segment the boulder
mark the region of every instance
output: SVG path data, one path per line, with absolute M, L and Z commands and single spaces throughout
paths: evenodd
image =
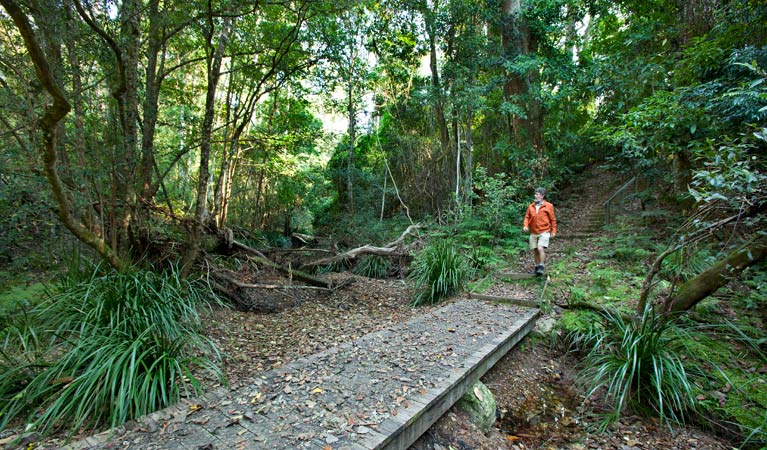
M 457 403 L 456 406 L 467 414 L 474 424 L 484 433 L 489 432 L 495 422 L 496 416 L 496 399 L 490 390 L 482 382 L 477 381 Z

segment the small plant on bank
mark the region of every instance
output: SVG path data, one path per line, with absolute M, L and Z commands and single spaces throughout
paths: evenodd
M 612 411 L 602 423 L 603 427 L 617 419 L 624 410 L 629 409 L 637 413 L 648 415 L 655 414 L 665 423 L 683 423 L 686 414 L 696 409 L 696 400 L 693 387 L 680 357 L 679 336 L 685 332 L 648 307 L 640 318 L 625 318 L 616 312 L 603 312 L 605 326 L 591 327 L 583 334 L 571 337 L 571 341 L 578 342 L 589 350 L 582 362 L 583 369 L 579 374 L 579 382 L 587 388 L 586 399 L 602 391 Z
M 0 355 L 3 365 L 14 368 L 0 373 L 0 429 L 5 428 L 12 419 L 26 419 L 29 428 L 44 432 L 59 429 L 77 430 L 83 427 L 112 426 L 172 404 L 178 400 L 182 392 L 200 393 L 196 369 L 202 369 L 221 379 L 221 374 L 215 363 L 219 356 L 212 342 L 199 333 L 200 318 L 197 309 L 210 303 L 202 286 L 195 286 L 179 277 L 177 268 L 162 272 L 140 271 L 125 273 L 104 270 L 97 266 L 85 271 L 70 271 L 47 300 L 30 312 L 26 322 L 14 328 L 14 334 L 4 333 Z M 29 342 L 37 344 L 31 349 Z
M 386 257 L 375 255 L 365 255 L 360 258 L 359 263 L 354 267 L 353 272 L 355 274 L 371 278 L 378 278 L 380 279 L 387 278 L 392 266 L 391 261 Z
M 443 241 L 428 246 L 415 256 L 409 277 L 413 284 L 415 295 L 411 304 L 415 306 L 438 303 L 450 295 L 462 289 L 473 274 L 470 262 L 449 242 Z

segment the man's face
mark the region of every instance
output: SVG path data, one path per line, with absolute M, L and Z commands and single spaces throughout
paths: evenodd
M 539 192 L 535 192 L 534 195 L 535 200 L 536 202 L 540 202 L 543 200 L 544 196 Z

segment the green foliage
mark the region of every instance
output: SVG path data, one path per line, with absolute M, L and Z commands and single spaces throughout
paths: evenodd
M 510 215 L 519 205 L 515 201 L 519 192 L 519 187 L 514 185 L 509 177 L 504 173 L 499 173 L 489 176 L 486 169 L 479 165 L 475 170 L 473 179 L 474 185 L 474 189 L 482 193 L 479 204 L 474 209 L 474 214 L 480 219 L 483 224 L 485 229 L 497 235 L 503 229 L 503 225 L 507 222 Z
M 661 276 L 670 281 L 686 281 L 710 267 L 717 258 L 706 249 L 701 247 L 689 248 L 685 247 L 673 253 L 664 259 L 663 265 L 661 271 Z
M 182 392 L 199 392 L 196 367 L 220 377 L 221 373 L 214 363 L 218 354 L 212 342 L 199 333 L 200 318 L 197 310 L 210 302 L 206 288 L 180 279 L 176 267 L 163 272 L 142 271 L 119 273 L 96 266 L 80 270 L 74 266 L 51 291 L 47 300 L 26 314 L 12 320 L 13 326 L 3 330 L 0 362 L 7 369 L 0 374 L 0 429 L 16 418 L 27 418 L 31 427 L 44 432 L 65 428 L 73 430 L 107 424 L 113 426 L 171 404 L 178 400 Z
M 733 139 L 723 136 L 718 139 L 707 140 L 705 144 L 697 147 L 695 155 L 702 166 L 694 173 L 690 192 L 696 201 L 715 204 L 722 202 L 737 210 L 743 202 L 752 202 L 762 197 L 764 190 L 767 185 L 764 163 L 759 157 L 763 152 L 767 142 L 767 132 L 759 130 L 755 133 Z
M 387 278 L 392 266 L 390 259 L 384 256 L 372 255 L 363 255 L 353 269 L 353 273 L 370 278 L 381 278 L 379 279 Z
M 616 312 L 603 313 L 604 327 L 592 327 L 589 332 L 572 337 L 573 341 L 582 343 L 590 350 L 582 362 L 582 370 L 579 374 L 579 382 L 588 387 L 587 399 L 603 389 L 612 411 L 603 422 L 603 426 L 618 418 L 626 408 L 645 414 L 650 413 L 657 414 L 662 422 L 683 423 L 687 413 L 696 409 L 696 402 L 694 388 L 680 356 L 679 335 L 683 331 L 648 307 L 640 318 L 626 319 Z
M 744 290 L 736 294 L 736 301 L 748 310 L 757 311 L 763 309 L 767 303 L 767 269 L 766 271 L 763 264 L 761 269 L 749 270 L 748 276 L 744 281 Z
M 409 278 L 413 286 L 414 296 L 411 305 L 415 306 L 438 303 L 450 295 L 462 289 L 473 274 L 470 262 L 457 250 L 453 244 L 447 241 L 441 241 L 429 245 L 416 255 L 410 271 Z
M 480 245 L 478 246 L 473 246 L 467 249 L 466 256 L 471 265 L 472 269 L 477 273 L 484 273 L 505 263 L 504 259 L 498 255 L 495 249 L 487 246 Z
M 325 274 L 337 272 L 342 272 L 346 271 L 349 265 L 348 261 L 344 259 L 340 259 L 332 262 L 332 263 L 319 266 L 316 267 L 315 272 L 318 274 Z
M 590 336 L 592 336 L 602 328 L 601 317 L 597 312 L 589 310 L 577 310 L 573 311 L 564 311 L 562 317 L 557 323 L 557 327 L 563 330 L 566 336 L 567 343 L 575 350 L 586 348 Z

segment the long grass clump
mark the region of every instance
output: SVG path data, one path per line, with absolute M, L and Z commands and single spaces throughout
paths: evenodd
M 364 255 L 353 269 L 353 273 L 370 278 L 375 278 L 382 279 L 387 278 L 392 267 L 391 261 L 386 257 L 375 255 Z
M 411 304 L 415 306 L 439 303 L 447 297 L 463 288 L 472 275 L 473 271 L 470 263 L 450 242 L 440 242 L 428 246 L 417 254 L 411 267 L 409 278 L 413 284 L 415 293 Z
M 200 384 L 195 374 L 199 368 L 221 379 L 221 373 L 216 364 L 219 356 L 214 344 L 200 333 L 199 308 L 208 306 L 211 300 L 205 289 L 180 278 L 177 267 L 162 272 L 144 271 L 120 273 L 97 266 L 85 271 L 70 271 L 44 301 L 26 315 L 24 323 L 5 333 L 0 352 L 0 364 L 14 368 L 0 374 L 0 430 L 16 419 L 26 420 L 26 426 L 44 432 L 61 429 L 77 430 L 83 427 L 112 426 L 172 404 L 178 400 L 182 392 L 200 393 Z
M 656 313 L 649 305 L 640 318 L 625 318 L 616 312 L 604 312 L 605 326 L 588 328 L 587 335 L 574 336 L 572 340 L 588 348 L 588 353 L 581 363 L 582 369 L 579 374 L 579 383 L 587 388 L 586 399 L 599 392 L 603 392 L 611 411 L 602 423 L 604 427 L 619 417 L 622 412 L 628 409 L 640 414 L 658 416 L 663 423 L 684 423 L 685 417 L 696 409 L 696 401 L 693 384 L 680 357 L 680 338 L 685 332 L 668 319 Z

